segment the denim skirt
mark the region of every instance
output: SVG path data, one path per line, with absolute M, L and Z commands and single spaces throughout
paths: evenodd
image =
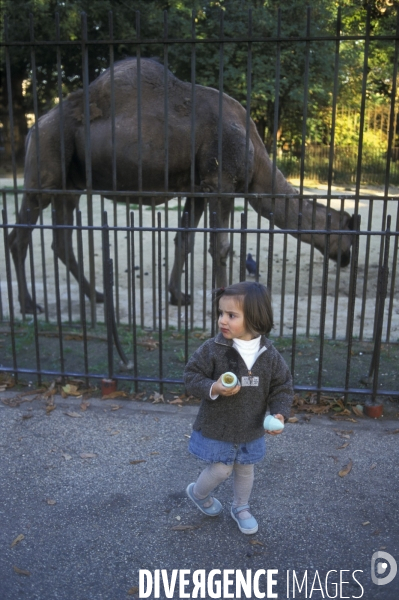
M 235 443 L 216 440 L 203 436 L 200 431 L 193 430 L 189 442 L 189 452 L 198 458 L 209 463 L 213 463 L 220 462 L 229 465 L 236 463 L 243 464 L 254 464 L 261 461 L 264 458 L 266 450 L 265 438 L 264 436 L 246 443 Z

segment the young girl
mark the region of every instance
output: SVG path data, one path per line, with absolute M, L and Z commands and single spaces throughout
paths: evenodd
M 258 529 L 257 521 L 252 515 L 248 504 L 254 480 L 254 464 L 262 460 L 265 454 L 265 442 L 263 422 L 267 408 L 282 422 L 289 417 L 293 395 L 292 378 L 286 363 L 267 337 L 273 326 L 273 316 L 270 294 L 264 285 L 251 282 L 241 282 L 219 290 L 216 295 L 216 305 L 218 309 L 218 324 L 220 332 L 216 337 L 208 340 L 194 353 L 187 364 L 184 375 L 185 384 L 188 393 L 202 399 L 199 412 L 194 424 L 188 450 L 195 456 L 209 463 L 195 483 L 188 484 L 186 494 L 202 512 L 209 516 L 217 516 L 222 510 L 222 504 L 209 494 L 233 473 L 233 502 L 230 514 L 244 534 L 254 534 Z M 224 387 L 221 380 L 222 373 L 233 372 L 239 380 L 234 388 Z M 280 431 L 266 433 L 278 435 Z

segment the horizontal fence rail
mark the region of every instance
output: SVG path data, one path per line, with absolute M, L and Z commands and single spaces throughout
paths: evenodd
M 216 332 L 214 292 L 218 286 L 244 280 L 260 281 L 271 288 L 275 321 L 271 337 L 291 368 L 296 391 L 319 398 L 399 398 L 399 307 L 398 262 L 399 200 L 394 146 L 396 131 L 396 85 L 399 39 L 397 23 L 391 34 L 370 35 L 370 13 L 366 14 L 364 35 L 342 34 L 339 11 L 335 34 L 312 35 L 311 11 L 307 12 L 304 35 L 285 35 L 279 11 L 275 35 L 258 37 L 248 15 L 248 32 L 244 37 L 224 36 L 228 15 L 220 17 L 218 36 L 197 38 L 194 17 L 186 38 L 173 37 L 165 12 L 163 36 L 141 38 L 139 13 L 136 22 L 137 39 L 114 40 L 111 15 L 109 38 L 90 40 L 83 14 L 81 37 L 73 42 L 61 39 L 56 18 L 57 40 L 36 40 L 34 19 L 30 21 L 30 40 L 12 39 L 6 19 L 3 49 L 3 70 L 8 86 L 7 124 L 11 176 L 0 176 L 2 210 L 0 256 L 0 373 L 21 382 L 83 379 L 87 383 L 114 378 L 131 394 L 158 389 L 160 393 L 182 393 L 184 363 L 203 340 Z M 368 61 L 373 43 L 386 44 L 391 50 L 392 95 L 386 119 L 386 149 L 373 154 L 363 142 L 368 80 Z M 340 56 L 352 40 L 363 44 L 357 150 L 336 147 L 334 140 L 341 73 Z M 303 60 L 301 81 L 302 107 L 300 152 L 291 154 L 278 148 L 279 112 L 284 71 L 283 52 L 288 43 Z M 311 120 L 312 54 L 326 42 L 331 46 L 331 131 L 327 146 L 321 149 L 306 143 Z M 251 118 L 254 98 L 251 75 L 264 43 L 273 48 L 273 123 L 268 123 L 272 145 L 270 158 Z M 26 141 L 24 176 L 19 168 L 14 119 L 13 78 L 16 52 L 26 51 L 31 69 L 32 126 Z M 238 93 L 242 106 L 225 95 L 231 61 L 229 45 L 245 53 L 245 90 Z M 54 51 L 52 69 L 57 75 L 51 112 L 41 110 L 41 50 Z M 74 66 L 82 88 L 66 97 L 63 58 L 69 46 L 79 47 L 81 67 Z M 211 45 L 217 58 L 218 89 L 201 85 L 201 47 Z M 178 53 L 186 52 L 186 82 L 169 73 L 179 69 Z M 104 58 L 99 78 L 94 77 L 92 45 Z M 118 63 L 115 56 L 122 41 L 134 57 Z M 161 50 L 162 62 L 146 59 L 152 44 Z M 247 264 L 248 254 L 256 262 L 252 271 Z

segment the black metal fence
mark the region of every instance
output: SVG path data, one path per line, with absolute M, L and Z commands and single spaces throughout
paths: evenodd
M 258 38 L 249 30 L 245 37 L 225 39 L 222 18 L 220 38 L 197 39 L 194 26 L 186 39 L 173 39 L 166 29 L 163 38 L 152 40 L 134 39 L 125 41 L 135 59 L 115 63 L 113 35 L 95 44 L 109 50 L 108 68 L 89 86 L 89 40 L 83 16 L 81 38 L 73 43 L 81 48 L 83 90 L 66 99 L 62 93 L 62 53 L 70 43 L 57 38 L 45 43 L 54 53 L 58 84 L 56 108 L 39 120 L 36 54 L 44 42 L 35 40 L 33 24 L 29 42 L 10 39 L 6 31 L 3 45 L 4 69 L 8 84 L 8 113 L 12 172 L 2 180 L 2 244 L 0 250 L 0 372 L 13 374 L 17 380 L 50 381 L 55 378 L 115 379 L 137 393 L 143 386 L 156 387 L 162 392 L 181 386 L 183 366 L 191 351 L 215 331 L 212 304 L 214 287 L 253 277 L 271 287 L 276 322 L 272 336 L 291 367 L 297 392 L 339 397 L 399 397 L 399 308 L 397 275 L 399 216 L 399 196 L 391 184 L 391 148 L 394 140 L 397 65 L 399 38 L 397 30 L 380 38 L 393 48 L 391 109 L 382 189 L 362 187 L 362 138 L 360 134 L 356 170 L 344 189 L 334 187 L 334 140 L 333 131 L 326 168 L 326 185 L 311 189 L 305 185 L 307 102 L 311 89 L 310 60 L 318 44 L 331 43 L 333 68 L 332 123 L 337 109 L 340 49 L 343 43 L 355 40 L 364 45 L 364 67 L 359 109 L 361 122 L 367 95 L 368 51 L 379 38 L 370 34 L 368 14 L 363 35 L 342 35 L 338 21 L 336 35 L 310 36 L 310 14 L 305 35 L 287 39 L 279 30 L 271 38 Z M 291 186 L 279 172 L 276 152 L 270 160 L 251 120 L 251 66 L 262 43 L 275 47 L 275 105 L 274 142 L 276 147 L 279 106 L 280 48 L 283 43 L 303 50 L 303 122 L 298 189 Z M 24 180 L 18 171 L 13 126 L 13 53 L 22 49 L 31 54 L 34 126 L 27 139 Z M 230 43 L 246 48 L 246 108 L 241 108 L 224 96 L 224 48 Z M 196 86 L 196 50 L 201 44 L 212 44 L 219 57 L 219 91 Z M 178 46 L 189 49 L 191 82 L 183 84 L 169 74 L 169 51 Z M 152 44 L 163 47 L 163 64 L 146 60 L 141 51 Z M 248 252 L 258 265 L 253 275 L 245 268 Z M 127 104 L 120 107 L 126 86 L 130 85 Z

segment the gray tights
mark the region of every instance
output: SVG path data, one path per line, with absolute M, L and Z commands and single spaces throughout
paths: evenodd
M 212 463 L 204 469 L 198 478 L 193 490 L 196 497 L 200 499 L 206 498 L 218 485 L 224 481 L 233 473 L 233 506 L 234 508 L 248 504 L 254 481 L 254 464 L 243 464 L 235 463 L 232 465 L 227 465 L 223 463 Z M 244 514 L 242 518 L 246 518 Z

